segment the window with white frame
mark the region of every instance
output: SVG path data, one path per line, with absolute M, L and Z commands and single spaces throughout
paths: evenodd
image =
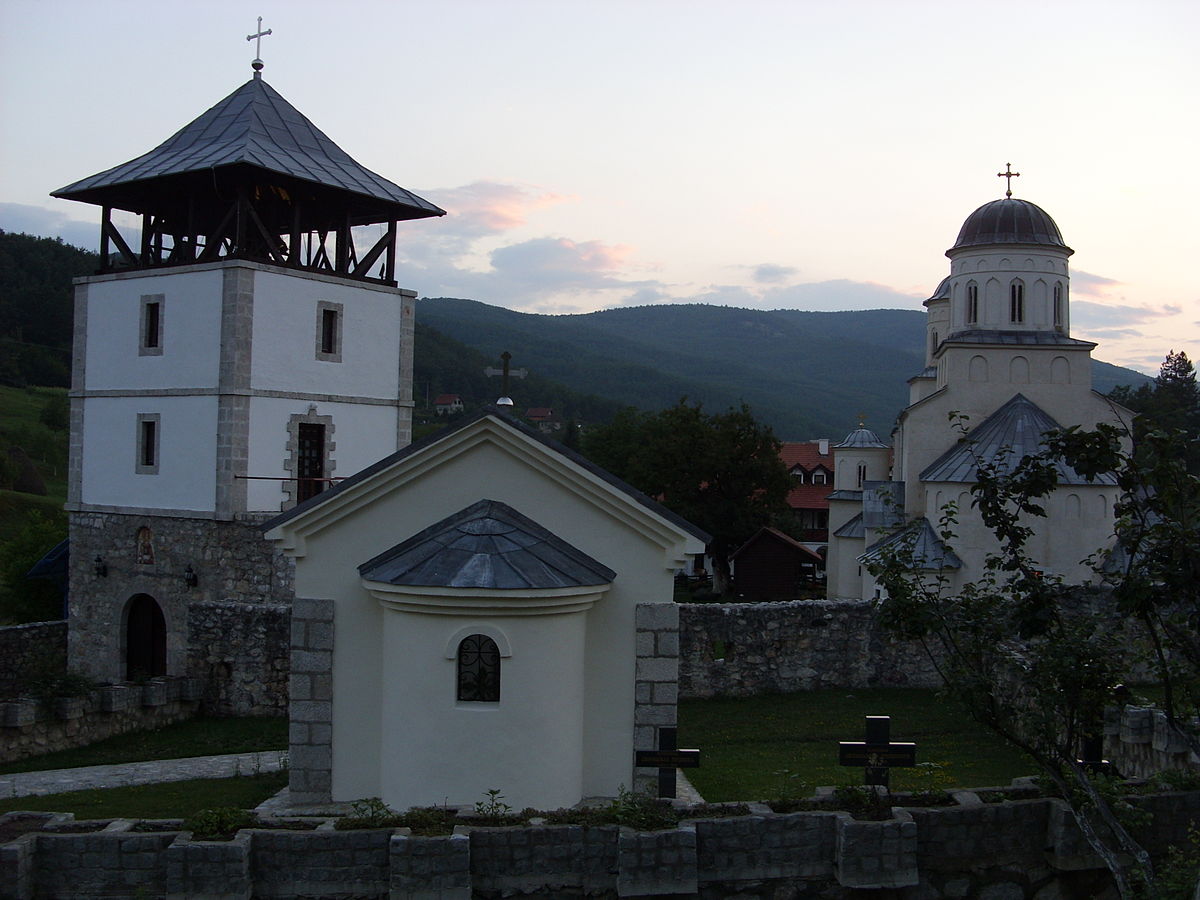
M 161 414 L 138 414 L 136 428 L 136 450 L 135 473 L 140 474 L 148 474 L 155 475 L 159 473 L 160 455 L 160 436 Z
M 163 355 L 163 319 L 165 295 L 161 294 L 141 295 L 139 338 L 139 355 L 144 356 Z
M 344 304 L 327 301 L 319 301 L 317 307 L 316 336 L 316 358 L 321 361 L 342 363 L 342 354 L 344 323 Z

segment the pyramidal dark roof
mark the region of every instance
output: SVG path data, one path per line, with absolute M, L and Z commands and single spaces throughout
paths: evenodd
M 485 499 L 477 502 L 408 539 L 360 566 L 359 573 L 366 580 L 397 585 L 456 588 L 520 590 L 597 586 L 611 583 L 617 574 L 503 502 Z
M 1023 457 L 1039 453 L 1043 448 L 1044 434 L 1062 428 L 1055 420 L 1022 394 L 1017 394 L 924 470 L 920 475 L 921 481 L 929 482 L 974 483 L 977 479 L 978 467 L 977 458 L 997 462 L 1003 474 L 1008 474 L 1015 470 Z M 1104 474 L 1093 480 L 1086 479 L 1060 460 L 1057 464 L 1059 484 L 1070 485 L 1096 484 L 1115 485 L 1115 478 L 1110 474 Z
M 329 188 L 358 195 L 375 211 L 375 220 L 406 219 L 445 215 L 442 209 L 360 165 L 269 85 L 257 75 L 152 151 L 127 162 L 55 191 L 52 196 L 142 211 L 143 194 L 136 186 L 141 183 L 204 172 L 221 167 L 248 166 Z
M 953 550 L 944 543 L 928 520 L 923 517 L 912 521 L 904 528 L 875 542 L 857 559 L 861 561 L 871 561 L 879 558 L 886 548 L 897 547 L 904 563 L 912 568 L 925 571 L 933 571 L 962 568 L 962 561 Z

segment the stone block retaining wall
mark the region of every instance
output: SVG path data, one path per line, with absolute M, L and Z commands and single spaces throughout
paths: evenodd
M 1187 743 L 1171 726 L 1162 710 L 1131 706 L 1121 709 L 1113 708 L 1106 711 L 1104 731 L 1104 754 L 1126 778 L 1144 778 L 1165 770 L 1194 771 L 1200 769 L 1200 757 L 1190 751 Z
M 84 697 L 60 698 L 46 704 L 29 698 L 0 702 L 0 762 L 8 762 L 40 754 L 82 746 L 119 734 L 157 728 L 192 717 L 199 710 L 202 685 L 196 678 L 160 678 L 141 685 L 125 684 L 98 687 Z
M 942 684 L 920 645 L 885 636 L 875 623 L 870 600 L 816 600 L 763 603 L 715 604 L 680 604 L 680 670 L 679 691 L 681 697 L 743 696 L 824 688 L 882 686 L 936 687 Z
M 617 827 L 548 826 L 480 828 L 462 826 L 446 837 L 414 837 L 405 830 L 334 831 L 328 822 L 314 831 L 245 829 L 230 843 L 197 842 L 185 831 L 134 833 L 131 822 L 119 820 L 92 834 L 32 832 L 0 846 L 0 900 L 144 896 L 200 900 L 300 897 L 468 900 L 503 896 L 582 897 L 768 898 L 818 895 L 828 900 L 852 900 L 868 890 L 911 888 L 923 899 L 1083 900 L 1104 894 L 1108 875 L 1087 848 L 1065 806 L 1058 800 L 1036 799 L 984 804 L 967 791 L 953 808 L 894 809 L 892 818 L 882 822 L 858 821 L 843 812 L 804 812 L 780 815 L 756 804 L 750 817 L 689 820 L 672 829 L 645 833 Z M 1200 824 L 1200 791 L 1136 797 L 1152 816 L 1136 836 L 1156 853 L 1185 840 L 1188 827 Z
M 51 621 L 12 626 L 0 627 L 0 698 L 9 698 L 19 696 L 27 689 L 26 678 L 28 674 L 42 667 L 65 669 L 67 646 L 67 621 Z

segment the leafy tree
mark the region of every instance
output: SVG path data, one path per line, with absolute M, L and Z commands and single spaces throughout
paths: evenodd
M 594 427 L 585 434 L 583 447 L 585 455 L 712 535 L 708 548 L 714 567 L 714 588 L 720 593 L 729 589 L 729 556 L 757 530 L 787 510 L 786 498 L 792 482 L 779 456 L 780 444 L 770 427 L 756 421 L 746 404 L 719 414 L 707 414 L 700 404 L 690 405 L 684 398 L 675 406 L 652 414 L 625 408 L 610 425 Z
M 1184 448 L 1192 473 L 1200 473 L 1200 387 L 1197 383 L 1194 366 L 1185 352 L 1171 350 L 1161 365 L 1159 374 L 1152 383 L 1142 385 L 1135 390 L 1127 386 L 1119 386 L 1109 393 L 1111 398 L 1139 414 L 1135 424 L 1135 438 L 1139 439 L 1156 428 L 1167 432 L 1180 431 L 1194 440 Z
M 1162 687 L 1169 724 L 1197 751 L 1200 741 L 1194 717 L 1200 692 L 1200 479 L 1188 472 L 1182 452 L 1187 434 L 1149 431 L 1132 448 L 1119 429 L 1103 425 L 1091 432 L 1070 429 L 1047 436 L 1042 453 L 1023 458 L 1014 469 L 1003 460 L 977 459 L 980 477 L 972 489 L 974 506 L 997 540 L 978 580 L 952 593 L 942 573 L 914 571 L 907 563 L 911 549 L 900 542 L 870 567 L 886 592 L 879 615 L 888 627 L 925 643 L 951 694 L 963 701 L 974 717 L 1031 755 L 1070 805 L 1085 837 L 1111 870 L 1122 897 L 1159 896 L 1168 885 L 1157 879 L 1149 852 L 1134 839 L 1129 812 L 1106 780 L 1078 761 L 1082 745 L 1095 741 L 1104 707 L 1118 700 L 1118 680 L 1137 663 L 1149 667 Z M 1035 521 L 1045 515 L 1041 502 L 1055 487 L 1060 459 L 1085 477 L 1114 472 L 1120 488 L 1114 549 L 1092 559 L 1105 591 L 1088 590 L 1042 574 L 1025 549 Z M 942 540 L 953 544 L 958 511 L 950 505 L 938 525 Z

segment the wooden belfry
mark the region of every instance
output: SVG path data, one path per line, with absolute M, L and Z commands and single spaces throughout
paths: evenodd
M 445 214 L 441 209 L 358 164 L 261 78 L 262 60 L 256 57 L 252 79 L 155 149 L 135 159 L 55 191 L 52 196 L 101 205 L 101 272 L 206 263 L 224 259 L 245 259 L 395 286 L 397 222 Z M 127 241 L 112 219 L 114 209 L 141 215 L 141 241 Z M 352 229 L 376 225 L 373 245 L 359 252 Z M 260 18 L 257 33 L 246 38 L 259 41 L 271 31 L 263 31 Z

